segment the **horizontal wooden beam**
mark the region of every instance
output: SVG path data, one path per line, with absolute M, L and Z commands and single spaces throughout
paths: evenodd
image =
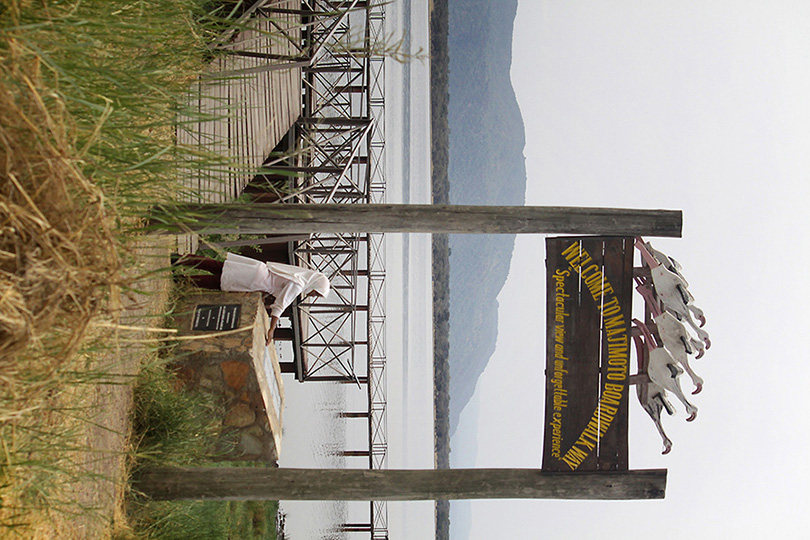
M 203 500 L 339 500 L 372 501 L 395 500 L 401 501 L 468 499 L 592 499 L 616 500 L 665 498 L 666 470 L 642 470 L 618 472 L 546 472 L 536 469 L 465 469 L 405 470 L 242 468 L 233 468 L 154 468 L 144 470 L 135 482 L 135 489 L 156 500 L 198 499 Z
M 361 204 L 254 204 L 184 204 L 156 207 L 150 221 L 153 230 L 174 233 L 190 231 L 213 234 L 278 234 L 352 232 L 390 233 L 395 232 L 430 233 L 520 234 L 528 233 L 681 237 L 682 212 L 673 210 L 656 210 L 570 207 L 425 205 Z

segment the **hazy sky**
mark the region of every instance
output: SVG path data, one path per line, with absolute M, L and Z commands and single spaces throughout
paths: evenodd
M 807 417 L 804 409 L 810 387 L 804 338 L 810 327 L 807 281 L 810 177 L 810 1 L 520 1 L 515 25 L 512 77 L 526 126 L 527 204 L 681 209 L 684 213 L 683 239 L 652 241 L 682 263 L 697 303 L 705 310 L 714 347 L 692 365 L 706 381 L 705 390 L 692 401 L 701 410 L 695 423 L 686 424 L 683 409 L 663 421 L 674 446 L 671 455 L 661 457 L 661 439 L 631 393 L 630 468 L 668 468 L 667 498 L 662 501 L 624 502 L 498 501 L 472 502 L 472 538 L 649 538 L 805 538 L 810 504 Z M 479 417 L 466 410 L 461 421 L 478 428 L 478 456 L 474 463 L 465 462 L 464 450 L 454 447 L 455 466 L 540 467 L 543 407 L 544 313 L 545 291 L 528 286 L 545 267 L 542 237 L 519 237 L 508 282 L 500 296 L 500 334 L 496 352 L 477 388 Z

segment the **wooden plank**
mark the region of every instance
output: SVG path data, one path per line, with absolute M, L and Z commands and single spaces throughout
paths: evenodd
M 195 216 L 195 223 L 175 224 L 170 223 L 171 215 L 162 215 L 158 208 L 153 215 L 162 230 L 168 232 L 190 228 L 197 232 L 232 234 L 311 233 L 316 232 L 364 232 L 501 233 L 514 234 L 519 233 L 584 234 L 643 236 L 681 236 L 681 211 L 566 207 L 429 205 L 353 204 L 252 204 L 226 205 L 180 205 L 173 209 L 182 215 Z
M 205 152 L 216 153 L 216 134 L 217 124 L 214 120 L 202 119 L 200 122 L 200 147 Z M 203 94 L 200 99 L 202 115 L 213 114 L 218 100 L 222 98 L 217 93 L 217 88 L 206 85 L 203 88 Z M 211 201 L 220 202 L 211 197 L 212 191 L 211 178 L 211 174 L 205 170 L 198 171 L 200 178 L 199 184 L 200 188 L 199 196 L 201 201 Z
M 248 133 L 251 143 L 249 148 L 250 156 L 250 161 L 253 165 L 253 169 L 256 170 L 262 165 L 267 153 L 265 149 L 268 143 L 268 139 L 266 133 L 266 128 L 263 124 L 259 112 L 264 105 L 264 97 L 261 90 L 269 91 L 271 89 L 263 87 L 263 77 L 257 77 L 250 83 L 249 88 L 248 100 L 246 104 L 246 111 L 249 118 L 249 126 Z M 239 193 L 243 188 L 250 181 L 250 177 L 245 177 L 239 188 Z
M 250 119 L 247 113 L 247 108 L 249 99 L 248 88 L 253 77 L 243 76 L 234 86 L 234 108 L 235 112 L 233 133 L 234 142 L 231 154 L 236 161 L 232 169 L 234 178 L 233 182 L 238 182 L 247 172 L 255 167 L 250 156 L 250 149 L 251 141 L 249 131 L 249 125 Z M 237 57 L 239 69 L 248 69 L 253 66 L 255 60 L 244 57 Z
M 612 344 L 606 337 L 605 321 L 602 322 L 602 348 L 600 362 L 600 376 L 602 380 L 625 385 L 619 405 L 615 405 L 618 410 L 613 425 L 603 437 L 600 449 L 597 470 L 627 470 L 629 466 L 628 453 L 628 422 L 630 346 L 630 330 L 632 315 L 633 274 L 634 238 L 617 239 L 604 242 L 605 277 L 614 290 L 613 297 L 617 298 L 621 311 L 619 312 L 624 318 L 623 325 L 627 348 L 625 353 L 616 343 Z M 621 335 L 617 330 L 614 334 L 616 340 Z M 614 320 L 612 329 L 618 328 Z M 619 372 L 625 377 L 622 381 L 619 376 Z
M 563 237 L 547 239 L 547 318 L 546 401 L 544 432 L 543 469 L 549 471 L 570 471 L 627 470 L 627 385 L 629 358 L 629 331 L 632 303 L 632 277 L 633 237 Z
M 643 470 L 620 472 L 551 473 L 533 469 L 352 470 L 239 468 L 162 468 L 146 469 L 135 481 L 134 489 L 156 500 L 204 499 L 209 500 L 345 500 L 368 501 L 398 500 L 402 501 L 472 499 L 570 499 L 605 500 L 664 499 L 666 484 L 666 470 Z
M 550 237 L 547 241 L 547 309 L 546 396 L 543 471 L 567 471 L 571 469 L 565 460 L 567 451 L 572 448 L 587 424 L 599 401 L 599 360 L 600 322 L 598 310 L 594 309 L 593 302 L 578 273 L 570 267 L 562 253 L 572 242 L 568 239 Z M 578 470 L 597 470 L 597 453 L 585 450 L 584 459 L 576 465 Z M 598 240 L 585 238 L 578 240 L 581 250 L 595 254 Z
M 211 121 L 215 128 L 215 139 L 212 143 L 210 149 L 218 156 L 233 156 L 231 149 L 233 143 L 232 134 L 233 123 L 238 120 L 233 117 L 235 85 L 220 83 L 215 86 L 219 101 L 218 106 L 215 112 L 218 119 Z M 231 199 L 223 194 L 223 188 L 232 173 L 230 166 L 223 164 L 222 170 L 211 176 L 210 180 L 208 197 L 213 201 L 224 202 Z M 227 65 L 227 59 L 221 59 L 221 65 Z

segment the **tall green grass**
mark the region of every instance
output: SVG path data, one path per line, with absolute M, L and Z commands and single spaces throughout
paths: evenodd
M 37 66 L 42 99 L 48 110 L 57 111 L 70 141 L 71 157 L 82 173 L 103 191 L 105 207 L 121 218 L 142 218 L 154 204 L 175 202 L 185 189 L 179 177 L 190 172 L 202 175 L 237 166 L 229 157 L 208 152 L 203 148 L 178 147 L 175 130 L 179 121 L 192 124 L 233 114 L 225 107 L 214 107 L 214 111 L 200 111 L 194 102 L 196 94 L 192 84 L 219 51 L 215 46 L 224 30 L 240 28 L 236 20 L 253 1 L 235 0 L 52 0 L 43 4 L 21 0 L 8 0 L 13 7 L 0 16 L 0 51 L 14 49 L 15 55 L 7 54 L 5 60 Z M 133 224 L 125 219 L 118 219 L 117 224 Z
M 141 371 L 134 389 L 134 408 L 132 420 L 134 452 L 140 464 L 156 463 L 181 466 L 207 461 L 206 457 L 210 459 L 218 440 L 221 423 L 224 413 L 212 397 L 190 392 L 181 388 L 178 381 L 161 365 L 153 365 Z
M 278 503 L 262 501 L 177 501 L 173 502 L 151 502 L 142 510 L 149 515 L 139 521 L 136 535 L 146 536 L 147 540 L 233 540 L 273 540 L 277 539 L 276 528 L 276 519 L 278 511 Z
M 135 405 L 133 415 L 134 440 L 136 445 L 134 453 L 138 460 L 136 470 L 140 465 L 218 466 L 216 455 L 223 414 L 212 397 L 180 389 L 172 372 L 158 365 L 142 372 L 135 390 Z M 135 534 L 153 540 L 184 540 L 190 538 L 208 540 L 230 540 L 276 539 L 277 501 L 149 501 L 136 496 L 131 499 L 128 509 Z M 239 465 L 228 461 L 229 466 Z
M 174 125 L 177 114 L 183 110 L 190 84 L 201 71 L 210 55 L 210 44 L 219 29 L 220 20 L 209 17 L 204 0 L 135 0 L 85 1 L 70 0 L 48 2 L 42 10 L 36 2 L 20 9 L 18 24 L 5 28 L 6 36 L 12 35 L 21 54 L 17 62 L 39 62 L 44 101 L 48 108 L 65 110 L 71 136 L 71 146 L 83 174 L 103 190 L 108 207 L 123 216 L 144 215 L 144 205 L 172 199 L 177 188 L 177 174 L 186 158 L 174 147 Z

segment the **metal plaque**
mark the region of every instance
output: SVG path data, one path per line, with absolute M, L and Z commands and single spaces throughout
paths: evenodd
M 192 330 L 197 331 L 223 331 L 232 330 L 237 328 L 240 320 L 241 304 L 231 304 L 221 305 L 198 305 L 195 310 L 192 325 Z

